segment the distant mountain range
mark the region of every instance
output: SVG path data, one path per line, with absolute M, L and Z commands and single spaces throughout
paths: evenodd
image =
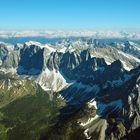
M 110 140 L 114 139 L 118 140 L 131 138 L 131 134 L 140 127 L 140 49 L 140 45 L 131 41 L 120 41 L 106 42 L 97 39 L 86 37 L 83 37 L 72 40 L 70 38 L 48 43 L 43 43 L 32 41 L 14 44 L 2 42 L 0 42 L 0 123 L 0 139 L 7 140 L 23 140 L 27 139 L 32 140 L 36 139 L 45 140 L 74 140 L 78 139 L 83 140 L 89 139 L 94 140 Z M 131 36 L 125 33 L 120 33 L 111 37 L 118 38 L 117 36 L 121 35 L 125 38 L 126 36 L 131 38 L 139 36 Z M 110 38 L 112 32 L 108 32 L 111 34 L 106 34 L 106 38 Z M 104 33 L 100 34 L 95 33 L 96 35 L 103 37 Z M 17 34 L 8 35 L 13 37 L 13 36 L 17 37 Z M 134 139 L 137 138 L 137 134 L 134 134 Z M 64 36 L 66 37 L 71 35 L 69 34 Z M 78 35 L 78 33 L 72 33 Z
M 39 37 L 56 38 L 62 38 L 67 37 L 65 38 L 72 37 L 92 37 L 98 39 L 105 38 L 109 39 L 112 38 L 119 38 L 136 39 L 140 39 L 140 32 L 136 31 L 137 32 L 123 31 L 118 31 L 104 30 L 98 31 L 86 30 L 74 31 L 76 30 L 71 31 L 65 30 L 66 31 L 60 30 L 44 30 L 40 31 L 36 30 L 28 30 L 24 31 L 13 30 L 9 31 L 4 30 L 3 32 L 1 29 L 0 33 L 0 37 L 3 38 L 9 38 L 26 37 Z

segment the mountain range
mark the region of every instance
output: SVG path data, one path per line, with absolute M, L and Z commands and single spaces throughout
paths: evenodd
M 52 38 L 56 38 L 67 37 L 65 38 L 72 37 L 92 37 L 97 39 L 104 38 L 110 39 L 113 38 L 121 38 L 134 39 L 140 39 L 140 34 L 139 29 L 135 29 L 128 31 L 130 30 L 119 30 L 117 31 L 109 29 L 103 30 L 97 30 L 99 31 L 93 30 L 88 30 L 89 29 L 85 30 L 53 30 L 6 30 L 1 30 L 0 33 L 0 37 L 3 38 L 10 38 L 27 37 L 43 37 Z
M 140 45 L 131 41 L 106 43 L 92 38 L 80 38 L 82 39 L 72 40 L 67 39 L 62 41 L 44 44 L 39 42 L 31 41 L 23 43 L 12 44 L 3 42 L 0 42 L 0 123 L 0 139 L 5 140 L 54 140 L 84 140 L 88 139 L 93 140 L 118 140 L 125 139 L 134 140 L 138 138 L 137 130 L 140 126 L 140 77 Z

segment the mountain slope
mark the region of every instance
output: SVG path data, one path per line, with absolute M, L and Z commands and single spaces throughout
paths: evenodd
M 1 85 L 0 92 L 0 139 L 5 140 L 20 140 L 18 139 L 25 140 L 28 138 L 29 140 L 38 139 L 39 139 L 40 135 L 48 130 L 50 126 L 54 125 L 57 121 L 57 117 L 59 113 L 59 109 L 64 105 L 64 103 L 61 98 L 58 97 L 57 94 L 54 94 L 53 99 L 50 100 L 50 93 L 43 90 L 42 90 L 40 86 L 36 84 L 32 81 L 27 78 L 23 78 L 19 77 L 16 78 L 12 76 L 12 77 L 8 75 L 2 74 L 2 76 L 0 76 L 0 87 Z

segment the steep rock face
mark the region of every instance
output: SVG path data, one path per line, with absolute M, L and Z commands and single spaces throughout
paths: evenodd
M 69 51 L 67 52 L 63 55 L 63 56 L 61 60 L 60 67 L 60 71 L 61 71 L 67 76 L 71 79 L 71 75 L 72 77 L 71 72 L 73 69 L 74 69 L 80 64 L 81 60 L 79 52 L 75 51 L 71 52 Z
M 59 70 L 62 57 L 63 57 L 63 54 L 60 52 L 55 51 L 57 52 L 52 52 L 49 57 L 47 64 L 48 69 L 53 70 L 54 69 Z
M 132 131 L 140 126 L 140 79 L 139 81 L 140 77 L 140 72 L 130 80 L 129 83 L 127 83 L 126 87 L 128 95 L 127 102 L 125 105 L 123 112 L 123 114 L 126 118 L 127 122 L 126 122 L 128 130 Z
M 42 70 L 46 70 L 44 69 L 47 68 L 48 58 L 49 60 L 50 54 L 51 53 L 49 49 L 43 46 L 41 46 L 38 44 L 24 44 L 24 48 L 23 46 L 20 50 L 20 59 L 17 70 L 18 74 L 23 74 L 36 75 L 40 73 L 41 73 Z
M 8 51 L 7 47 L 3 44 L 0 44 L 0 57 L 1 61 L 4 61 L 2 60 L 6 59 L 7 54 L 8 56 Z M 1 63 L 2 63 L 2 62 L 1 62 Z
M 87 50 L 83 50 L 80 55 L 81 55 L 81 57 L 82 61 L 86 61 L 91 58 L 90 49 L 85 49 Z
M 8 69 L 9 68 L 16 68 L 18 66 L 19 58 L 19 52 L 15 50 L 13 45 L 4 43 L 1 43 L 0 46 L 0 67 Z
M 18 66 L 19 60 L 19 52 L 15 51 L 12 51 L 12 52 L 8 54 L 6 58 L 3 62 L 3 67 L 8 69 L 9 68 L 16 68 Z
M 97 58 L 93 57 L 95 58 L 89 58 L 86 62 L 86 60 L 81 62 L 79 66 L 77 67 L 72 71 L 73 75 L 75 75 L 75 79 L 77 79 L 77 81 L 83 82 L 85 81 L 86 83 L 86 81 L 90 83 L 91 84 L 93 82 L 97 75 L 98 75 L 104 71 L 104 70 L 107 66 L 106 62 L 105 61 L 103 58 Z
M 48 64 L 49 58 L 51 55 L 50 49 L 49 51 L 48 48 L 44 47 L 43 49 L 42 47 L 43 54 L 43 58 L 42 56 L 43 60 L 43 70 L 46 70 L 44 69 L 49 68 Z
M 83 61 L 79 66 L 72 71 L 72 73 L 77 81 L 87 85 L 95 85 L 97 84 L 101 86 L 102 88 L 107 86 L 107 84 L 112 83 L 112 86 L 116 85 L 116 86 L 123 83 L 127 78 L 125 76 L 128 72 L 124 69 L 123 64 L 118 60 L 114 62 L 110 65 L 107 65 L 104 59 L 102 58 L 92 58 L 87 61 Z
M 33 45 L 32 45 L 29 47 L 28 47 L 25 45 L 20 51 L 20 57 L 19 66 L 24 68 L 25 70 L 36 69 L 39 71 L 42 70 L 43 66 L 43 51 L 40 47 Z M 18 71 L 20 74 L 20 69 Z
M 126 74 L 126 71 L 123 66 L 122 62 L 119 60 L 114 61 L 110 66 L 109 64 L 103 72 L 99 79 L 101 78 L 101 81 L 104 81 L 103 79 L 104 77 L 105 81 L 116 80 L 118 80 L 120 76 L 120 79 L 124 74 L 125 72 Z M 98 77 L 96 77 L 97 79 L 98 81 Z

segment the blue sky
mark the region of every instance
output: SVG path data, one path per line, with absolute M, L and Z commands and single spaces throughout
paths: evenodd
M 140 0 L 0 0 L 0 29 L 106 29 L 111 28 L 115 29 L 124 28 L 140 28 Z

